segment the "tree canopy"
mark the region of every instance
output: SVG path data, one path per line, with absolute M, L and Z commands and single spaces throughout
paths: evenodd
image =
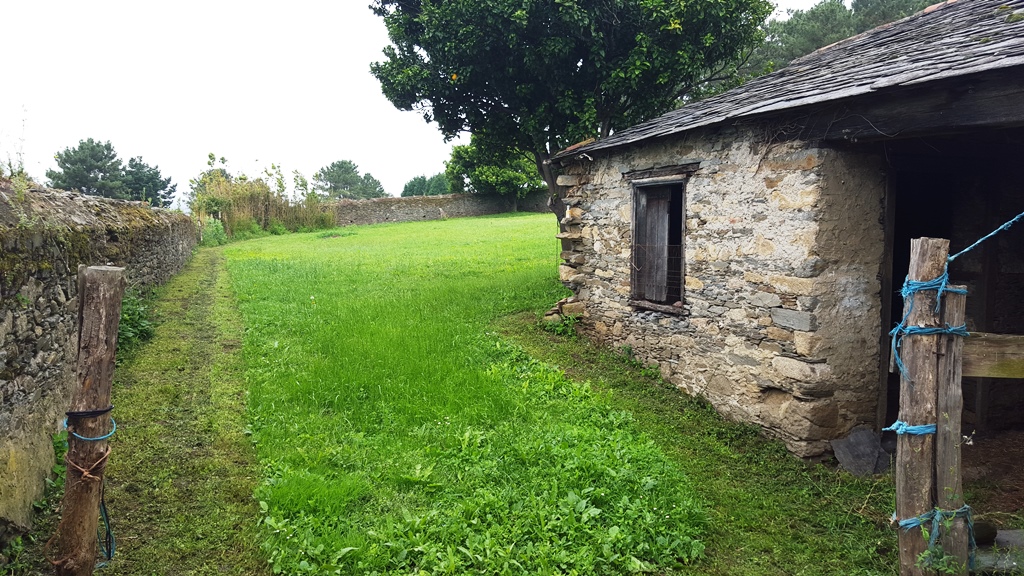
M 401 194 L 402 197 L 419 196 L 432 196 L 448 194 L 452 192 L 450 183 L 444 173 L 439 173 L 429 178 L 423 175 L 417 176 L 406 183 Z
M 496 153 L 475 145 L 476 138 L 472 137 L 469 145 L 455 146 L 452 151 L 451 158 L 446 165 L 446 177 L 452 184 L 452 191 L 457 193 L 466 192 L 497 195 L 503 196 L 513 201 L 535 192 L 545 191 L 545 183 L 540 177 L 532 160 L 523 151 L 513 150 Z
M 369 173 L 360 175 L 358 167 L 354 162 L 347 160 L 338 160 L 318 170 L 313 176 L 313 189 L 329 198 L 341 198 L 362 199 L 387 196 L 381 183 Z
M 680 98 L 720 70 L 734 63 L 740 51 L 760 40 L 760 25 L 772 8 L 766 0 L 718 0 L 714 3 L 665 0 L 373 0 L 372 9 L 385 20 L 393 45 L 384 48 L 385 59 L 370 66 L 386 95 L 398 109 L 419 110 L 449 138 L 467 130 L 478 138 L 476 145 L 492 150 L 517 149 L 531 154 L 553 191 L 554 175 L 543 164 L 551 153 L 569 144 L 644 120 L 671 109 Z
M 169 207 L 177 188 L 170 178 L 163 178 L 157 166 L 150 166 L 139 157 L 130 158 L 126 167 L 109 141 L 101 142 L 89 138 L 80 141 L 77 147 L 65 149 L 54 156 L 59 170 L 46 170 L 46 176 L 51 187 L 68 190 L 77 190 L 86 194 L 118 199 L 139 200 L 149 202 L 152 206 Z
M 854 0 L 848 9 L 842 0 L 822 0 L 809 9 L 790 11 L 788 19 L 782 20 L 771 19 L 765 26 L 765 42 L 754 50 L 746 69 L 756 75 L 784 67 L 793 60 L 823 47 L 878 26 L 910 15 L 928 6 L 933 0 Z

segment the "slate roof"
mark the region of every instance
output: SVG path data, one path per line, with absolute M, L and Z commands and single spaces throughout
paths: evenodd
M 859 96 L 894 87 L 910 86 L 984 71 L 1024 65 L 1024 0 L 948 0 L 899 21 L 884 25 L 823 48 L 796 60 L 787 67 L 719 95 L 680 108 L 592 143 L 559 153 L 558 158 L 615 147 L 731 120 Z

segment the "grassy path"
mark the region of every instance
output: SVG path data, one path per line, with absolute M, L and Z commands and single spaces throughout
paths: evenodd
M 118 367 L 113 396 L 119 428 L 108 473 L 107 502 L 113 516 L 118 542 L 116 560 L 101 572 L 108 575 L 147 574 L 175 575 L 198 574 L 259 574 L 267 572 L 254 537 L 258 508 L 252 497 L 256 477 L 251 444 L 245 434 L 245 385 L 239 349 L 242 331 L 224 270 L 224 259 L 221 250 L 200 250 L 188 267 L 160 290 L 153 305 L 158 324 L 154 338 Z

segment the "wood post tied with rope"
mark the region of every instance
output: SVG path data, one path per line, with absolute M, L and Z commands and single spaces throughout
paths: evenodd
M 941 290 L 922 288 L 905 295 L 903 333 L 899 353 L 906 370 L 901 372 L 899 421 L 893 427 L 898 433 L 896 467 L 896 517 L 906 525 L 898 530 L 900 574 L 918 576 L 935 574 L 921 559 L 934 560 L 937 549 L 924 535 L 921 524 L 925 524 L 929 532 L 934 532 L 933 525 L 920 520 L 929 514 L 943 514 L 941 539 L 937 540 L 946 559 L 955 559 L 961 571 L 950 573 L 968 574 L 968 533 L 969 511 L 963 516 L 949 517 L 949 511 L 955 511 L 964 506 L 960 473 L 961 415 L 962 411 L 961 364 L 963 337 L 949 328 L 964 325 L 966 293 L 960 286 L 949 286 Z M 921 238 L 911 241 L 911 258 L 907 284 L 931 281 L 946 275 L 949 240 Z M 922 332 L 921 328 L 937 328 L 936 332 Z M 900 427 L 919 429 L 907 432 L 901 431 Z
M 111 452 L 107 440 L 116 428 L 111 415 L 111 390 L 117 343 L 117 335 L 125 286 L 124 268 L 105 266 L 80 266 L 78 270 L 79 327 L 78 336 L 77 382 L 67 420 L 68 437 L 67 470 L 61 520 L 47 547 L 57 574 L 61 576 L 84 576 L 94 574 L 98 553 L 97 531 L 100 515 L 104 471 Z

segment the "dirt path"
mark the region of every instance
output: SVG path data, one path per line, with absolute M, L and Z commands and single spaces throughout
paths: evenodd
M 154 337 L 117 370 L 113 399 L 119 424 L 108 474 L 107 498 L 118 540 L 117 554 L 104 574 L 258 574 L 266 571 L 256 543 L 255 532 L 259 509 L 252 497 L 256 476 L 253 449 L 245 433 L 245 382 L 240 351 L 242 328 L 232 299 L 221 250 L 201 250 L 187 268 L 160 290 L 154 309 L 159 324 Z
M 154 338 L 126 358 L 116 370 L 113 397 L 118 430 L 112 442 L 112 454 L 107 472 L 106 498 L 117 542 L 115 559 L 99 573 L 106 575 L 134 575 L 269 574 L 259 550 L 256 529 L 259 508 L 252 495 L 257 476 L 253 448 L 245 432 L 245 393 L 244 368 L 240 352 L 242 329 L 227 279 L 221 250 L 201 250 L 186 269 L 159 290 L 152 306 L 157 325 Z M 15 574 L 53 574 L 42 555 L 42 545 L 52 532 L 57 514 L 52 510 L 37 521 L 37 528 Z

